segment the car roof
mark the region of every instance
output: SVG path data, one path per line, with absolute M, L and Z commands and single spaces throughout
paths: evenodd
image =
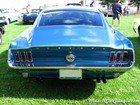
M 62 7 L 51 7 L 47 8 L 42 11 L 42 12 L 46 13 L 45 12 L 57 11 L 66 10 L 75 10 L 88 11 L 99 12 L 97 13 L 101 12 L 97 9 L 92 7 L 82 6 L 64 6 Z

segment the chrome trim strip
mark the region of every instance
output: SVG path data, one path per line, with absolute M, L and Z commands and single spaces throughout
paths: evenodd
M 52 67 L 20 67 L 12 66 L 12 64 L 10 64 L 9 60 L 8 63 L 11 68 L 18 69 L 97 69 L 95 68 L 102 69 L 108 69 L 106 68 L 110 69 L 114 68 L 115 69 L 122 69 L 131 68 L 134 64 L 134 62 L 132 62 L 132 65 L 128 67 L 73 67 L 75 66 L 63 67 L 64 66 L 60 67 L 56 66 L 57 67 L 50 66 Z
M 133 66 L 135 62 L 135 54 L 134 49 L 132 49 L 133 55 Z
M 43 45 L 45 46 L 42 45 L 40 46 L 35 46 L 23 48 L 9 48 L 12 50 L 21 50 L 19 49 L 23 50 L 21 49 L 27 49 L 31 48 L 42 47 L 40 48 L 44 47 L 48 48 L 49 47 L 53 47 L 51 48 L 56 47 L 58 47 L 58 49 L 61 49 L 61 47 L 66 47 L 70 48 L 74 47 L 78 47 L 83 48 L 81 47 L 85 48 L 83 47 L 87 48 L 85 47 L 91 47 L 91 49 L 94 49 L 94 47 L 98 48 L 96 47 L 101 48 L 103 48 L 104 51 L 105 48 L 109 48 L 116 49 L 117 50 L 117 48 L 113 46 L 107 46 L 99 45 L 101 46 L 97 45 L 99 46 L 91 45 L 56 45 L 58 46 L 54 45 Z M 129 49 L 124 49 L 127 50 L 134 50 L 131 48 L 127 48 Z M 122 49 L 118 49 L 119 50 L 124 50 L 122 46 Z

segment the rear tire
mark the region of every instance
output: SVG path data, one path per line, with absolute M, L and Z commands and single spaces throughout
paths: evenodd
M 0 44 L 2 44 L 2 32 L 0 30 Z
M 138 33 L 140 37 L 140 25 L 138 28 Z
M 26 25 L 26 23 L 24 22 L 21 23 L 24 25 Z
M 108 13 L 107 12 L 106 17 L 108 17 Z

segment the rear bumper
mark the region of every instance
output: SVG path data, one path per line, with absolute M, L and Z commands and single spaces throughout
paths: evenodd
M 35 72 L 33 71 L 41 72 L 43 71 L 44 72 L 56 70 L 80 70 L 78 69 L 82 70 L 86 70 L 94 72 L 96 71 L 99 72 L 117 72 L 115 71 L 119 72 L 117 71 L 121 72 L 125 72 L 129 70 L 128 69 L 132 68 L 132 66 L 133 66 L 135 62 L 134 61 L 132 62 L 131 63 L 129 66 L 125 66 L 115 65 L 112 64 L 105 67 L 101 66 L 95 66 L 97 67 L 93 66 L 77 66 L 73 65 L 59 66 L 39 66 L 41 67 L 37 66 L 39 67 L 34 66 L 34 65 L 33 63 L 23 64 L 18 64 L 15 66 L 13 66 L 12 61 L 11 63 L 9 59 L 8 62 L 9 67 L 17 70 L 22 72 L 23 71 L 25 70 L 31 72 L 29 71 Z
M 3 28 L 2 34 L 4 34 L 6 31 L 4 27 Z
M 91 79 L 95 79 L 99 78 L 100 79 L 104 78 L 107 79 L 111 79 L 119 77 L 120 75 L 124 73 L 124 71 L 107 71 L 109 72 L 101 71 L 94 71 L 86 70 L 82 70 L 82 78 L 80 79 L 89 79 L 87 78 Z M 17 70 L 17 73 L 19 73 L 23 75 L 26 74 L 26 77 L 43 78 L 59 78 L 59 70 L 46 70 L 48 71 L 42 70 Z M 72 78 L 70 79 L 74 79 L 76 78 Z
M 108 12 L 107 15 L 109 16 L 113 16 L 113 13 Z
M 2 28 L 5 24 L 5 21 L 1 21 L 0 19 L 0 25 Z
M 35 19 L 25 19 L 21 21 L 24 23 L 34 23 Z
M 60 67 L 55 66 L 51 67 L 53 66 L 45 67 L 34 67 L 34 65 L 33 64 L 29 64 L 25 66 L 24 64 L 19 66 L 13 66 L 8 60 L 8 64 L 10 68 L 16 69 L 20 71 L 21 69 L 21 71 L 24 70 L 34 70 L 32 71 L 36 70 L 39 71 L 44 70 L 42 71 L 55 70 L 61 70 L 59 69 L 64 70 L 72 70 L 70 69 L 75 70 L 81 69 L 82 70 L 97 71 L 106 71 L 104 72 L 113 71 L 117 71 L 115 70 L 119 71 L 117 70 L 121 71 L 125 71 L 124 72 L 131 68 L 132 68 L 132 67 L 134 63 L 133 61 L 131 65 L 132 66 L 124 67 L 119 65 L 117 66 L 118 65 L 114 66 L 113 65 L 106 67 L 87 67 L 83 66 L 79 67 L 75 66 L 77 67 L 73 66 L 58 66 Z

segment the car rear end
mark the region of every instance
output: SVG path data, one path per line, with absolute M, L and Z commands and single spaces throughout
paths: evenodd
M 71 46 L 73 47 L 65 46 L 48 46 L 44 47 L 35 47 L 27 49 L 17 49 L 19 50 L 13 49 L 11 51 L 11 59 L 9 59 L 9 63 L 12 68 L 19 69 L 18 71 L 23 73 L 21 74 L 27 74 L 31 77 L 37 77 L 50 78 L 71 79 L 94 78 L 93 79 L 103 78 L 105 79 L 114 78 L 120 75 L 126 71 L 133 66 L 134 62 L 134 51 L 131 49 L 124 50 L 105 47 L 97 47 L 93 46 L 89 47 L 81 46 Z
M 71 79 L 77 79 L 90 78 L 97 79 L 97 81 L 103 80 L 104 83 L 108 79 L 117 77 L 132 67 L 135 61 L 133 47 L 131 43 L 127 42 L 129 40 L 122 38 L 113 32 L 108 27 L 106 21 L 101 18 L 98 12 L 81 11 L 77 10 L 72 11 L 68 10 L 62 12 L 62 10 L 57 11 L 51 11 L 51 13 L 43 13 L 43 17 L 38 17 L 38 19 L 34 25 L 38 24 L 37 25 L 28 36 L 29 36 L 28 46 L 24 47 L 23 46 L 24 43 L 20 41 L 23 37 L 19 37 L 13 41 L 10 47 L 8 55 L 8 62 L 10 67 L 18 70 L 18 72 L 22 73 L 23 77 L 31 77 L 48 78 Z M 93 21 L 89 19 L 94 18 L 90 15 L 96 16 Z M 81 19 L 79 19 L 78 13 L 80 13 Z M 60 16 L 60 19 L 56 18 L 55 16 Z M 126 41 L 130 46 L 125 45 Z M 74 17 L 72 18 L 71 14 L 74 14 Z M 37 22 L 40 18 L 41 22 Z M 65 16 L 62 16 L 64 12 Z M 90 17 L 84 17 L 88 15 Z

